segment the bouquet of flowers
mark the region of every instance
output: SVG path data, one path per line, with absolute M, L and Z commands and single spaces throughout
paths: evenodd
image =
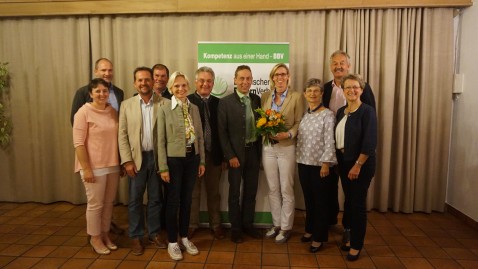
M 264 136 L 264 145 L 268 145 L 276 143 L 275 141 L 271 139 L 271 136 L 275 136 L 278 133 L 287 131 L 287 128 L 285 126 L 285 117 L 277 111 L 271 109 L 265 110 L 259 108 L 255 110 L 261 117 L 257 120 L 256 125 L 256 134 Z

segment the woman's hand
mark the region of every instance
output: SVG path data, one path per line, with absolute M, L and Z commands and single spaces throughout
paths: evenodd
M 83 172 L 83 180 L 88 183 L 95 183 L 96 181 L 94 177 L 93 173 L 91 169 L 84 169 Z
M 204 175 L 205 171 L 205 169 L 206 169 L 204 165 L 199 165 L 198 173 L 198 177 L 200 177 Z
M 348 178 L 353 181 L 354 180 L 358 178 L 360 172 L 361 166 L 357 164 L 354 164 L 354 165 L 350 170 L 348 174 Z
M 277 133 L 275 136 L 271 136 L 271 138 L 277 141 L 279 141 L 289 139 L 289 133 L 287 132 L 279 132 L 281 133 Z
M 164 182 L 169 183 L 170 181 L 170 176 L 168 171 L 164 171 L 166 172 L 161 172 L 160 175 L 161 178 Z
M 330 173 L 328 164 L 324 163 L 323 163 L 321 167 L 320 173 L 320 177 L 323 177 L 321 178 L 327 177 Z

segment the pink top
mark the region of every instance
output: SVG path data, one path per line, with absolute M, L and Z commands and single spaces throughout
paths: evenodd
M 74 116 L 73 133 L 73 143 L 75 148 L 79 146 L 84 145 L 86 148 L 90 163 L 92 169 L 102 168 L 115 166 L 119 166 L 118 139 L 118 116 L 116 111 L 109 105 L 103 110 L 96 109 L 89 103 L 85 103 Z M 77 172 L 81 169 L 81 165 L 76 155 L 75 157 L 75 172 Z

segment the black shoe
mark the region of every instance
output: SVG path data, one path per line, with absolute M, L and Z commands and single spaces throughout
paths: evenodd
M 349 253 L 347 254 L 346 259 L 349 261 L 354 261 L 358 260 L 359 256 L 360 256 L 361 250 L 359 250 L 359 251 L 356 255 L 352 255 Z
M 239 231 L 232 231 L 231 234 L 231 241 L 235 243 L 241 243 L 243 242 L 242 233 Z
M 317 252 L 323 247 L 324 243 L 322 242 L 319 246 L 315 247 L 311 245 L 309 249 L 309 250 L 311 253 L 315 253 Z
M 261 239 L 263 237 L 262 233 L 258 230 L 254 228 L 246 228 L 242 231 L 244 231 L 244 233 L 251 237 L 255 239 Z
M 300 241 L 305 243 L 306 242 L 311 242 L 312 240 L 312 235 L 311 235 L 308 237 L 307 238 L 304 234 L 300 239 Z

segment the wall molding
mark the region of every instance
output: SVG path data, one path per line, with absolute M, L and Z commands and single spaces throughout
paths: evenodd
M 471 218 L 452 206 L 448 204 L 444 204 L 446 205 L 446 212 L 447 212 L 456 217 L 467 224 L 471 226 L 475 229 L 478 230 L 478 222 Z
M 221 0 L 133 0 L 129 1 L 125 0 L 0 0 L 0 17 L 39 16 L 91 15 L 110 14 L 145 14 L 168 13 L 200 13 L 255 12 L 278 11 L 320 10 L 343 9 L 386 8 L 448 7 L 453 7 L 460 8 L 472 6 L 474 0 L 345 0 L 341 1 L 319 0 L 298 0 L 294 1 L 284 0 L 231 0 L 227 1 Z

